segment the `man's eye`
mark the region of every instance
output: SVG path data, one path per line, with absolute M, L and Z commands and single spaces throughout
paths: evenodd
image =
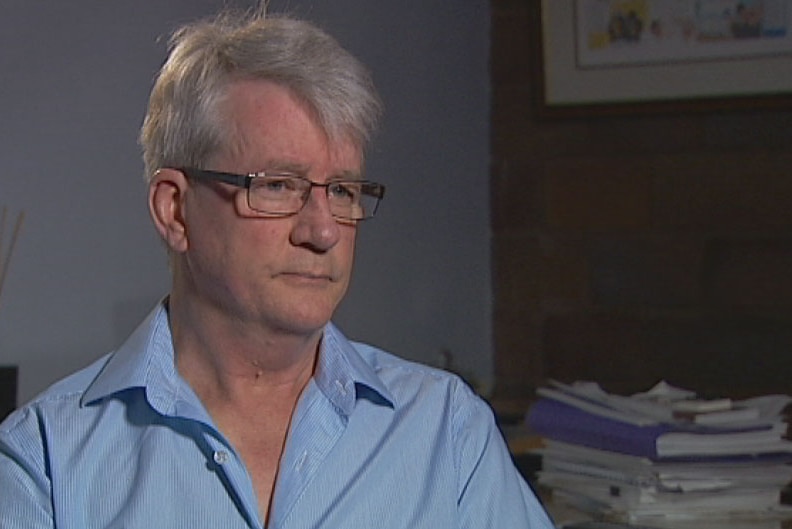
M 333 196 L 339 199 L 350 200 L 356 200 L 360 193 L 360 186 L 355 184 L 341 183 L 334 183 L 329 186 L 329 193 Z
M 262 192 L 275 194 L 289 192 L 296 190 L 298 186 L 296 180 L 292 178 L 266 178 L 259 182 L 258 188 Z

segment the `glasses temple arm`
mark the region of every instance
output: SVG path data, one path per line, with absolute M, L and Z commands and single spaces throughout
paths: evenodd
M 252 178 L 249 176 L 223 172 L 211 171 L 193 168 L 182 168 L 181 171 L 190 178 L 202 180 L 217 181 L 243 188 L 248 188 Z

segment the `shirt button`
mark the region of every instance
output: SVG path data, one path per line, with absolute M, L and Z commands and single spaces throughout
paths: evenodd
M 213 454 L 213 461 L 219 465 L 223 465 L 228 461 L 229 457 L 229 456 L 228 452 L 224 451 L 215 451 Z

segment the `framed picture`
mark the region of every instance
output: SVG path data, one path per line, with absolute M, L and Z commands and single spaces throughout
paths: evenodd
M 536 5 L 540 88 L 539 92 L 540 114 L 546 116 L 622 113 L 792 107 L 792 0 L 540 0 Z
M 0 422 L 17 407 L 17 401 L 18 370 L 17 366 L 0 366 Z

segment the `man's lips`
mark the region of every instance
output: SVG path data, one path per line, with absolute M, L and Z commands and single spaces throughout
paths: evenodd
M 277 275 L 288 280 L 311 282 L 331 282 L 335 281 L 334 276 L 331 274 L 318 272 L 302 271 L 285 271 L 280 273 Z

